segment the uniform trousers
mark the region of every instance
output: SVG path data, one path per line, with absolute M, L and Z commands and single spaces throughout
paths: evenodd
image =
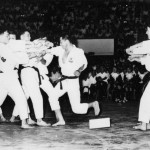
M 11 71 L 13 72 L 4 73 L 0 73 L 0 106 L 1 106 L 6 98 L 7 95 L 9 95 L 15 103 L 16 107 L 18 108 L 18 112 L 20 116 L 21 120 L 28 118 L 27 103 L 27 101 L 22 88 L 18 79 L 18 75 L 17 75 L 16 71 Z
M 36 119 L 43 118 L 43 98 L 40 90 L 39 83 L 39 78 L 38 74 L 36 70 L 30 67 L 28 67 L 21 70 L 21 81 L 23 86 L 25 90 L 25 93 L 28 93 L 29 97 L 30 96 L 33 106 Z
M 139 111 L 139 115 L 138 120 L 139 121 L 146 123 L 149 123 L 150 119 L 150 81 L 149 81 L 144 91 L 140 101 Z
M 66 79 L 62 81 L 61 82 L 62 86 L 62 90 L 61 87 L 60 82 L 58 83 L 57 84 L 54 89 L 53 92 L 51 92 L 49 99 L 50 104 L 51 108 L 53 111 L 56 110 L 60 109 L 59 98 L 67 92 L 68 94 L 69 99 L 71 106 L 73 112 L 77 114 L 83 114 L 87 113 L 88 108 L 88 104 L 86 103 L 82 103 L 80 102 L 81 100 L 80 87 L 79 83 L 79 79 L 77 78 L 75 79 Z

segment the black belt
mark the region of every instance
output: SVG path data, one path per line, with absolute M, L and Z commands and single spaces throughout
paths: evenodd
M 91 88 L 88 86 L 84 86 L 83 89 L 86 88 L 89 90 Z
M 40 73 L 38 69 L 39 68 L 34 67 L 30 67 L 33 68 L 36 72 L 37 70 L 39 81 L 39 85 L 41 85 L 41 80 Z
M 75 76 L 68 76 L 62 75 L 62 77 L 55 82 L 56 85 L 59 81 L 60 83 L 60 89 L 63 89 L 62 85 L 62 81 L 68 79 L 77 79 L 79 77 Z
M 142 94 L 144 92 L 146 87 L 148 84 L 150 80 L 150 72 L 148 72 L 143 79 L 143 83 Z
M 90 87 L 89 86 L 85 86 L 82 88 L 86 88 L 90 89 Z

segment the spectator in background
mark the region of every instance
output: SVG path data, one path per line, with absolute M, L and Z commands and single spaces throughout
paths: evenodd
M 105 71 L 104 66 L 99 66 L 101 67 L 97 69 L 96 79 L 97 81 L 97 89 L 98 99 L 101 100 L 105 98 L 106 98 L 106 91 L 108 83 L 109 76 L 108 75 Z

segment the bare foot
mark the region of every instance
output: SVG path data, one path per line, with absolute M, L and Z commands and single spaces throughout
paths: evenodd
M 43 121 L 37 121 L 36 125 L 37 124 L 39 126 L 47 127 L 52 125 L 49 123 L 47 123 L 42 120 Z
M 34 128 L 34 127 L 27 124 L 24 124 L 20 127 L 23 129 L 29 129 Z
M 3 117 L 1 117 L 0 120 L 3 122 L 7 122 L 7 120 Z
M 65 124 L 65 122 L 63 121 L 58 121 L 58 122 L 52 125 L 53 126 L 64 126 Z
M 15 116 L 13 116 L 10 118 L 10 122 L 15 122 Z
M 100 109 L 98 101 L 95 101 L 93 104 L 94 111 L 96 116 L 99 115 L 100 111 Z
M 29 125 L 33 125 L 37 124 L 34 120 L 30 119 L 27 119 L 27 122 Z
M 148 128 L 145 128 L 147 127 L 141 124 L 133 127 L 133 128 L 137 130 L 147 131 L 145 130 Z

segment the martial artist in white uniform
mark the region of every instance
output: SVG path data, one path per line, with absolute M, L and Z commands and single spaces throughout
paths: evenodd
M 144 131 L 148 129 L 150 129 L 150 81 L 148 81 L 147 85 L 144 91 L 140 101 L 139 112 L 138 121 L 142 123 L 138 124 L 140 125 L 134 126 L 134 129 L 139 129 Z M 142 54 L 142 51 L 143 51 L 144 54 L 147 54 L 145 56 L 137 58 L 132 58 L 132 56 L 128 59 L 131 61 L 137 61 L 141 63 L 141 64 L 146 66 L 145 67 L 149 72 L 150 70 L 150 46 L 148 51 L 148 46 L 145 50 L 145 47 L 143 47 L 143 50 L 142 47 L 139 49 L 133 49 L 133 55 L 134 53 L 137 54 Z M 150 27 L 147 27 L 147 31 L 146 34 L 148 35 L 148 39 L 150 39 Z
M 50 81 L 49 80 L 48 74 L 49 74 L 47 67 L 51 62 L 53 58 L 53 55 L 52 55 L 48 53 L 44 55 L 42 59 L 43 60 L 38 61 L 40 62 L 35 61 L 37 62 L 33 65 L 39 70 L 41 82 L 40 87 L 48 96 L 49 98 L 51 94 L 53 89 L 54 89 L 54 88 Z M 12 121 L 10 122 L 14 122 L 15 117 L 19 115 L 18 112 L 18 110 L 15 106 L 12 116 Z M 23 87 L 27 100 L 30 96 L 27 89 L 24 87 Z M 31 124 L 35 124 L 35 123 L 31 118 L 29 114 L 29 116 L 28 123 Z M 28 113 L 30 113 L 30 110 L 28 110 Z
M 4 117 L 1 107 L 0 109 L 0 118 L 2 122 L 4 122 L 8 120 Z M 9 34 L 9 40 L 16 40 L 16 35 L 14 34 Z M 15 68 L 17 69 L 19 67 L 19 63 Z M 16 71 L 17 71 L 17 70 L 16 69 Z
M 51 125 L 47 123 L 42 120 L 44 114 L 43 111 L 43 98 L 40 89 L 40 74 L 38 74 L 38 69 L 37 62 L 40 61 L 36 59 L 38 58 L 34 58 L 30 60 L 28 64 L 24 65 L 24 67 L 21 71 L 21 79 L 22 85 L 27 97 L 30 96 L 32 102 L 35 115 L 35 116 L 37 120 L 37 125 L 42 126 L 47 126 Z M 26 31 L 21 36 L 21 40 L 30 41 L 30 33 Z
M 23 52 L 17 53 L 14 52 L 8 44 L 9 42 L 9 34 L 6 29 L 5 31 L 1 31 L 0 38 L 0 106 L 1 106 L 6 98 L 7 94 L 8 95 L 13 99 L 15 103 L 18 108 L 19 114 L 22 121 L 21 126 L 23 128 L 30 128 L 30 127 L 26 122 L 27 117 L 28 119 L 27 106 L 27 102 L 23 91 L 18 79 L 18 75 L 16 70 L 13 69 L 19 64 L 24 64 L 28 63 L 29 59 L 27 54 Z
M 80 97 L 81 97 L 80 93 L 79 76 L 82 71 L 87 67 L 87 60 L 82 49 L 77 48 L 76 46 L 72 44 L 71 39 L 69 39 L 68 35 L 65 36 L 60 38 L 60 46 L 56 47 L 55 47 L 50 50 L 51 54 L 58 56 L 59 64 L 59 65 L 61 69 L 62 77 L 63 75 L 66 79 L 60 82 L 56 85 L 55 89 L 51 94 L 50 105 L 52 110 L 55 111 L 56 117 L 58 122 L 55 124 L 53 125 L 55 126 L 60 125 L 64 125 L 65 122 L 61 113 L 60 109 L 59 100 L 58 102 L 59 97 L 60 97 L 67 92 L 69 97 L 69 99 L 73 112 L 79 114 L 86 114 L 89 108 L 92 107 L 94 108 L 95 114 L 96 115 L 98 115 L 100 111 L 99 104 L 97 101 L 95 101 L 91 103 L 83 103 L 79 102 L 81 101 Z M 61 87 L 62 85 L 62 89 Z

